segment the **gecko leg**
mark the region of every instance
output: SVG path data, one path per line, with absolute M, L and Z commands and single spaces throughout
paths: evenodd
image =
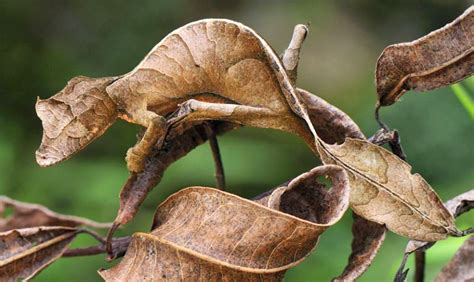
M 191 99 L 179 105 L 172 117 L 168 119 L 168 123 L 171 127 L 184 122 L 196 121 L 217 120 L 226 121 L 254 127 L 265 128 L 271 128 L 283 130 L 289 130 L 281 126 L 283 123 L 279 121 L 280 117 L 278 113 L 271 111 L 270 109 L 243 105 L 235 104 L 228 104 L 204 102 L 197 100 Z
M 138 172 L 142 171 L 144 167 L 144 163 L 146 156 L 150 153 L 152 149 L 155 145 L 161 147 L 162 143 L 163 143 L 169 128 L 164 118 L 152 112 L 147 112 L 142 119 L 142 123 L 147 124 L 145 133 L 140 141 L 134 146 L 127 151 L 126 157 L 127 167 L 130 172 Z

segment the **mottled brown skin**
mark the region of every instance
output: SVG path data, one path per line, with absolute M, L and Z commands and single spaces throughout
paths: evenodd
M 305 139 L 308 144 L 313 144 L 307 125 L 301 116 L 305 116 L 304 109 L 280 60 L 266 42 L 251 29 L 241 24 L 227 20 L 203 20 L 186 25 L 176 30 L 162 40 L 133 71 L 123 76 L 102 81 L 98 87 L 94 80 L 88 81 L 90 91 L 75 91 L 74 86 L 78 84 L 78 79 L 73 79 L 64 90 L 47 100 L 39 101 L 37 105 L 38 114 L 43 121 L 45 132 L 42 145 L 36 154 L 39 165 L 48 166 L 65 159 L 102 134 L 105 130 L 117 117 L 146 128 L 143 138 L 127 152 L 127 164 L 130 171 L 138 172 L 143 170 L 145 157 L 159 140 L 162 144 L 169 128 L 188 120 L 222 120 L 244 125 L 281 130 L 297 134 Z M 72 134 L 61 132 L 66 138 L 56 139 L 58 128 L 52 128 L 63 120 L 59 116 L 77 107 L 68 101 L 67 106 L 53 104 L 55 100 L 65 92 L 72 92 L 76 98 L 89 94 L 91 90 L 104 101 L 111 99 L 116 107 L 101 112 L 100 116 L 109 118 L 110 123 L 102 123 L 99 127 L 89 129 L 85 123 L 79 123 L 80 130 L 86 128 L 77 134 L 77 124 L 69 124 L 62 131 L 69 130 Z M 289 49 L 292 56 L 285 59 L 292 67 L 289 73 L 296 74 L 296 66 L 290 64 L 297 56 L 299 49 L 295 49 L 298 44 L 292 44 Z M 87 117 L 93 118 L 98 116 L 93 113 L 74 115 L 68 113 L 72 122 Z M 294 41 L 303 41 L 307 29 L 297 28 L 295 32 L 305 34 L 294 37 Z M 168 116 L 175 111 L 175 115 Z
M 147 128 L 143 139 L 127 153 L 127 161 L 130 171 L 141 171 L 143 167 L 143 160 L 157 141 L 166 134 L 167 127 L 190 120 L 222 120 L 255 127 L 278 129 L 296 134 L 310 140 L 304 121 L 294 113 L 290 105 L 297 102 L 289 99 L 289 95 L 296 95 L 282 64 L 271 48 L 252 30 L 240 24 L 226 20 L 204 20 L 189 24 L 171 33 L 160 42 L 133 71 L 113 83 L 106 89 L 128 121 L 139 124 Z M 167 121 L 163 117 L 176 110 L 177 114 Z M 283 89 L 287 89 L 291 93 L 285 93 Z

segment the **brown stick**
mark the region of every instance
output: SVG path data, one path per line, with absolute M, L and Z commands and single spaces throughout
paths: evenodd
M 215 176 L 217 188 L 221 190 L 225 191 L 225 177 L 223 165 L 219 147 L 214 127 L 212 123 L 210 122 L 206 122 L 205 125 L 206 133 L 209 140 L 209 142 L 213 158 L 215 165 Z
M 415 272 L 414 281 L 417 282 L 422 282 L 424 281 L 425 265 L 425 260 L 426 254 L 424 250 L 420 250 L 415 252 Z
M 101 244 L 94 246 L 83 248 L 68 249 L 61 257 L 67 257 L 88 256 L 102 254 L 107 253 L 106 246 L 103 242 Z M 111 253 L 115 257 L 120 257 L 124 255 L 126 251 L 131 240 L 131 236 L 126 236 L 128 237 L 114 238 L 111 243 Z

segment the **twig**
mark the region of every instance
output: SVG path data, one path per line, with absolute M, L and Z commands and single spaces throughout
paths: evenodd
M 292 83 L 295 84 L 297 76 L 297 70 L 299 59 L 300 52 L 304 41 L 309 31 L 308 26 L 299 24 L 294 27 L 292 38 L 288 47 L 284 52 L 281 57 L 283 65 Z
M 425 262 L 426 252 L 423 250 L 418 250 L 416 251 L 415 252 L 415 272 L 414 281 L 417 282 L 422 282 L 424 281 L 425 267 Z
M 215 176 L 217 188 L 221 190 L 225 191 L 225 177 L 223 165 L 219 147 L 214 127 L 212 123 L 206 121 L 205 125 L 206 133 L 209 140 L 209 142 L 213 158 L 215 165 Z
M 405 253 L 402 260 L 401 264 L 396 274 L 394 281 L 397 282 L 404 282 L 406 279 L 409 269 L 404 270 L 406 262 L 408 258 L 409 254 L 407 253 Z
M 114 223 L 110 229 L 109 230 L 106 239 L 105 248 L 107 255 L 108 253 L 107 260 L 110 261 L 111 261 L 116 258 L 113 252 L 113 235 L 118 228 L 120 227 L 120 223 L 114 222 Z
M 380 119 L 380 113 L 379 113 L 381 106 L 379 102 L 377 102 L 375 109 L 375 118 L 380 127 L 386 130 L 387 131 L 389 131 L 389 129 L 387 125 Z
M 106 243 L 106 239 L 105 239 L 97 233 L 94 231 L 87 229 L 81 229 L 80 232 L 83 233 L 89 234 L 91 236 L 101 243 L 104 244 Z
M 389 142 L 389 146 L 390 146 L 392 152 L 403 160 L 406 160 L 406 155 L 403 149 L 401 144 L 401 140 L 399 134 L 397 130 L 393 130 L 393 139 Z
M 368 141 L 374 144 L 381 146 L 388 143 L 393 153 L 403 160 L 406 160 L 406 155 L 403 149 L 401 144 L 401 140 L 399 134 L 397 130 L 389 131 L 388 132 L 386 128 L 380 128 L 375 134 L 368 139 Z
M 104 243 L 94 246 L 83 248 L 68 249 L 62 256 L 63 257 L 89 256 L 94 255 L 106 253 L 105 238 Z M 114 257 L 119 257 L 124 255 L 132 238 L 128 235 L 127 237 L 115 238 L 111 241 L 111 251 Z

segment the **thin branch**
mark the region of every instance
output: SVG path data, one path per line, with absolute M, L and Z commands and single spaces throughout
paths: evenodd
M 407 253 L 405 253 L 402 260 L 401 264 L 396 274 L 396 276 L 394 280 L 396 282 L 404 282 L 406 279 L 409 269 L 404 270 L 409 254 Z
M 390 146 L 392 152 L 403 160 L 406 161 L 407 157 L 405 153 L 401 144 L 401 140 L 399 134 L 397 130 L 394 130 L 393 132 L 394 136 L 392 140 L 389 142 L 389 146 Z
M 424 281 L 425 267 L 425 262 L 426 252 L 423 250 L 417 250 L 415 253 L 415 272 L 414 281 L 417 282 L 422 282 Z
M 105 239 L 103 239 L 104 243 L 94 246 L 83 248 L 68 249 L 62 256 L 63 257 L 91 256 L 94 255 L 103 254 L 107 252 L 106 250 Z M 114 258 L 119 257 L 124 255 L 130 243 L 132 237 L 128 236 L 126 237 L 114 238 L 111 242 L 111 254 L 113 254 Z
M 120 223 L 114 222 L 112 226 L 109 230 L 106 239 L 105 248 L 106 252 L 108 255 L 107 260 L 111 261 L 115 258 L 113 250 L 113 236 L 116 230 L 120 227 Z
M 386 130 L 386 131 L 390 131 L 387 125 L 381 120 L 380 115 L 380 110 L 381 106 L 379 102 L 377 102 L 375 109 L 375 118 L 380 127 Z
M 94 238 L 101 243 L 104 244 L 106 243 L 106 240 L 100 235 L 94 231 L 87 229 L 81 229 L 79 232 L 88 234 Z
M 216 135 L 215 129 L 212 123 L 206 121 L 205 125 L 206 133 L 209 140 L 209 142 L 213 158 L 215 165 L 215 176 L 217 188 L 221 190 L 225 191 L 225 175 L 222 160 L 218 143 Z

